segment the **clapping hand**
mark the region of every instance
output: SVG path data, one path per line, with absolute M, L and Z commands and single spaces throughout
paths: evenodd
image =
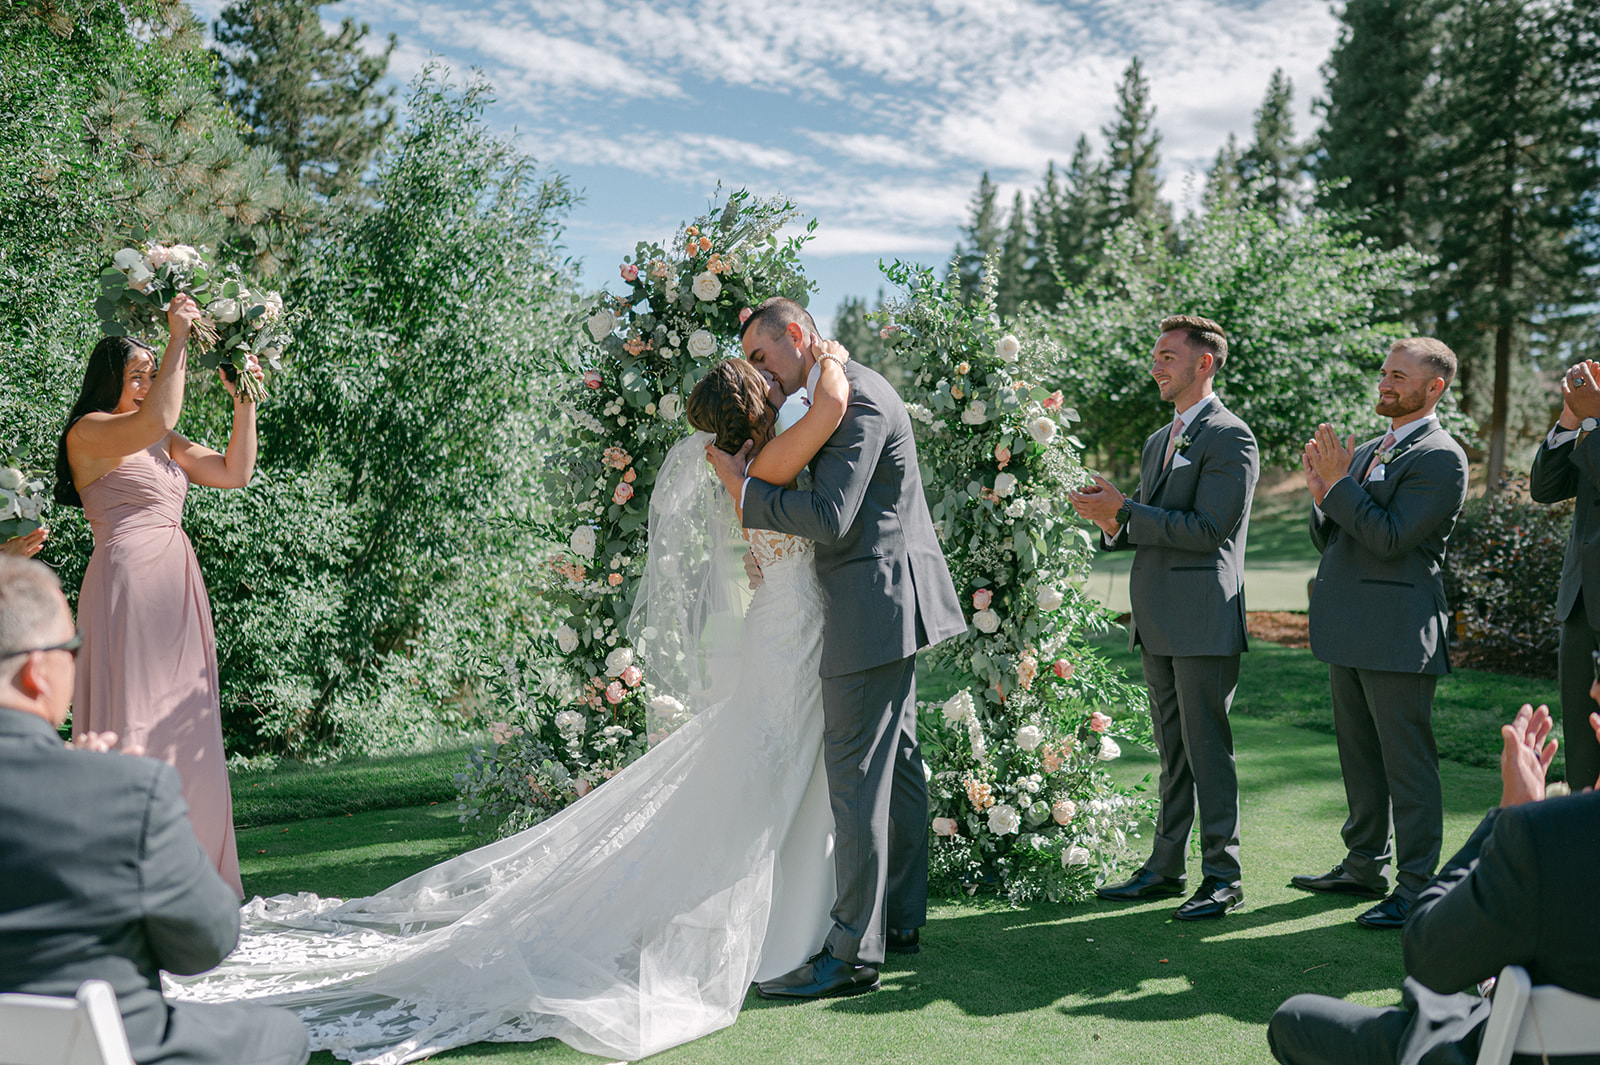
M 1305 448 L 1305 459 L 1312 473 L 1324 483 L 1323 491 L 1349 472 L 1356 440 L 1352 434 L 1343 444 L 1329 423 L 1321 423 Z
M 68 746 L 75 749 L 104 753 L 117 749 L 119 737 L 115 731 L 108 731 L 102 732 L 88 732 L 74 737 Z M 138 744 L 129 744 L 120 748 L 120 753 L 135 756 L 143 756 L 146 750 Z
M 1576 428 L 1583 419 L 1591 417 L 1600 418 L 1600 364 L 1591 359 L 1576 364 L 1562 376 L 1561 389 L 1564 407 L 1563 420 L 1567 428 Z
M 1329 486 L 1328 482 L 1317 474 L 1311 459 L 1312 442 L 1308 441 L 1302 454 L 1303 469 L 1307 487 L 1311 494 L 1316 505 L 1320 508 Z
M 1069 499 L 1079 516 L 1097 525 L 1109 536 L 1115 536 L 1120 527 L 1116 517 L 1123 504 L 1125 497 L 1108 479 L 1094 474 L 1093 483 L 1078 491 L 1068 491 Z
M 1536 708 L 1524 703 L 1511 723 L 1502 727 L 1503 746 L 1500 761 L 1503 788 L 1500 806 L 1506 807 L 1542 800 L 1545 796 L 1545 777 L 1558 746 L 1557 741 L 1549 737 L 1554 725 L 1548 706 L 1542 705 Z

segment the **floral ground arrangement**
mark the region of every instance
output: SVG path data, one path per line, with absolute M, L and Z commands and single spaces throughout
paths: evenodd
M 1012 900 L 1082 898 L 1124 853 L 1143 806 L 1131 791 L 1114 785 L 1103 764 L 1120 752 L 1116 738 L 1142 740 L 1101 711 L 1138 695 L 1084 643 L 1105 615 L 1074 586 L 1087 570 L 1091 543 L 1066 510 L 1065 487 L 1083 478 L 1068 397 L 1035 384 L 1053 356 L 1050 344 L 1001 331 L 989 291 L 971 308 L 931 275 L 895 265 L 885 271 L 905 294 L 888 309 L 882 333 L 913 376 L 906 403 L 918 429 L 919 458 L 935 524 L 970 621 L 968 633 L 939 647 L 935 662 L 957 690 L 946 702 L 922 706 L 923 740 L 932 780 L 933 876 L 952 887 L 994 883 Z M 646 717 L 671 715 L 637 661 L 624 631 L 643 569 L 649 494 L 664 453 L 688 432 L 683 401 L 707 368 L 738 351 L 740 313 L 774 294 L 805 301 L 810 288 L 797 264 L 807 234 L 780 242 L 776 233 L 796 214 L 790 203 L 756 200 L 741 192 L 681 229 L 669 247 L 642 242 L 620 268 L 624 294 L 599 293 L 572 320 L 582 342 L 568 364 L 551 368 L 571 381 L 564 398 L 565 436 L 551 457 L 549 485 L 558 519 L 543 530 L 552 546 L 543 597 L 552 609 L 548 630 L 529 634 L 518 659 L 504 663 L 506 716 L 460 778 L 464 817 L 509 833 L 535 824 L 587 793 L 647 750 Z

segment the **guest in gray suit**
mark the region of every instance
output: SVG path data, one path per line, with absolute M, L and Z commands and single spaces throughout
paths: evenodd
M 1186 921 L 1219 918 L 1242 901 L 1238 787 L 1228 715 L 1237 683 L 1241 653 L 1247 649 L 1242 573 L 1250 510 L 1259 473 L 1257 442 L 1244 422 L 1226 410 L 1212 386 L 1228 355 L 1222 327 L 1205 317 L 1175 316 L 1162 321 L 1150 368 L 1162 400 L 1175 405 L 1175 420 L 1150 436 L 1143 449 L 1140 482 L 1134 497 L 1125 496 L 1103 477 L 1071 497 L 1079 514 L 1101 527 L 1104 550 L 1136 549 L 1130 576 L 1130 647 L 1140 648 L 1160 762 L 1160 805 L 1151 857 L 1131 880 L 1097 889 L 1099 897 L 1121 901 L 1177 895 L 1185 890 L 1186 845 L 1199 806 L 1203 882 L 1175 914 Z
M 1564 556 L 1555 613 L 1560 622 L 1559 675 L 1568 782 L 1576 790 L 1600 777 L 1600 743 L 1585 725 L 1593 704 L 1586 693 L 1594 677 L 1591 654 L 1600 646 L 1600 508 L 1600 437 L 1593 431 L 1600 426 L 1600 364 L 1592 361 L 1573 366 L 1562 379 L 1563 411 L 1534 458 L 1529 492 L 1535 501 L 1548 504 L 1576 497 L 1572 528 Z
M 115 988 L 134 1060 L 140 1065 L 300 1065 L 309 1058 L 307 1033 L 297 1017 L 285 1010 L 223 1005 L 168 1004 L 160 993 L 160 969 L 180 974 L 200 973 L 221 961 L 236 944 L 240 920 L 234 893 L 220 878 L 190 827 L 177 772 L 162 763 L 142 757 L 65 748 L 57 734 L 72 699 L 78 638 L 54 573 L 40 563 L 0 555 L 0 991 L 71 997 L 85 979 L 105 979 Z
M 1310 643 L 1316 659 L 1328 663 L 1335 729 L 1349 810 L 1342 832 L 1348 855 L 1326 875 L 1293 876 L 1292 884 L 1302 889 L 1382 898 L 1356 920 L 1367 928 L 1400 929 L 1437 865 L 1442 841 L 1442 805 L 1437 752 L 1431 726 L 1432 699 L 1439 675 L 1449 672 L 1446 605 L 1441 574 L 1447 540 L 1461 510 L 1467 486 L 1467 458 L 1433 412 L 1456 372 L 1456 358 L 1447 346 L 1429 337 L 1397 340 L 1382 367 L 1376 412 L 1391 419 L 1390 431 L 1355 448 L 1353 436 L 1345 443 L 1324 423 L 1304 451 L 1306 477 L 1314 502 L 1310 535 L 1322 554 L 1310 601 Z M 1394 891 L 1384 898 L 1391 856 L 1397 869 Z
M 824 756 L 834 817 L 837 892 L 832 929 L 819 955 L 801 968 L 757 987 L 768 998 L 807 999 L 854 993 L 875 988 L 885 951 L 915 952 L 926 915 L 928 836 L 927 786 L 916 728 L 914 657 L 918 650 L 965 631 L 966 625 L 925 501 L 910 418 L 892 386 L 872 370 L 852 360 L 844 367 L 852 393 L 843 421 L 812 463 L 813 487 L 804 492 L 744 477 L 747 450 L 734 457 L 710 448 L 719 476 L 742 504 L 745 527 L 781 531 L 814 540 L 817 575 L 824 599 L 825 624 L 820 669 L 824 709 Z M 745 322 L 740 336 L 746 357 L 787 396 L 815 381 L 817 331 L 811 316 L 795 301 L 774 297 L 763 302 Z

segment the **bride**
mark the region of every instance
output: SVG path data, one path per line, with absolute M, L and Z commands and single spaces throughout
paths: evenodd
M 469 1043 L 531 1041 L 553 1036 L 583 1052 L 636 1060 L 734 1023 L 751 983 L 799 966 L 827 931 L 833 895 L 832 822 L 821 758 L 822 714 L 818 671 L 823 614 L 808 540 L 757 530 L 748 539 L 764 579 L 744 612 L 734 515 L 703 455 L 709 443 L 735 453 L 749 438 L 760 449 L 749 472 L 773 484 L 793 481 L 841 421 L 850 389 L 831 341 L 817 393 L 807 415 L 778 438 L 766 381 L 750 363 L 732 358 L 713 368 L 692 393 L 686 411 L 697 433 L 673 446 L 660 469 L 650 506 L 649 563 L 629 628 L 659 694 L 652 703 L 651 734 L 677 726 L 637 761 L 580 801 L 533 828 L 434 866 L 368 898 L 343 901 L 304 894 L 253 900 L 244 907 L 241 944 L 222 966 L 198 977 L 167 980 L 172 996 L 203 1001 L 250 1001 L 295 1009 L 310 1031 L 312 1046 L 348 1060 L 396 1065 Z

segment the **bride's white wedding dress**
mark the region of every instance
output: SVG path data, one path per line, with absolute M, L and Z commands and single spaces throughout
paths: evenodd
M 699 714 L 601 787 L 538 826 L 435 866 L 368 898 L 344 901 L 305 894 L 254 900 L 246 905 L 240 946 L 221 967 L 201 976 L 167 981 L 173 997 L 202 1001 L 249 1001 L 294 1008 L 310 1030 L 312 1046 L 350 1060 L 396 1065 L 467 1043 L 557 1038 L 582 1051 L 635 1060 L 733 1024 L 753 980 L 777 975 L 804 962 L 826 935 L 833 896 L 832 823 L 822 762 L 822 715 L 818 665 L 823 617 L 809 541 L 758 531 L 750 541 L 765 576 L 744 617 L 738 685 L 732 696 Z

